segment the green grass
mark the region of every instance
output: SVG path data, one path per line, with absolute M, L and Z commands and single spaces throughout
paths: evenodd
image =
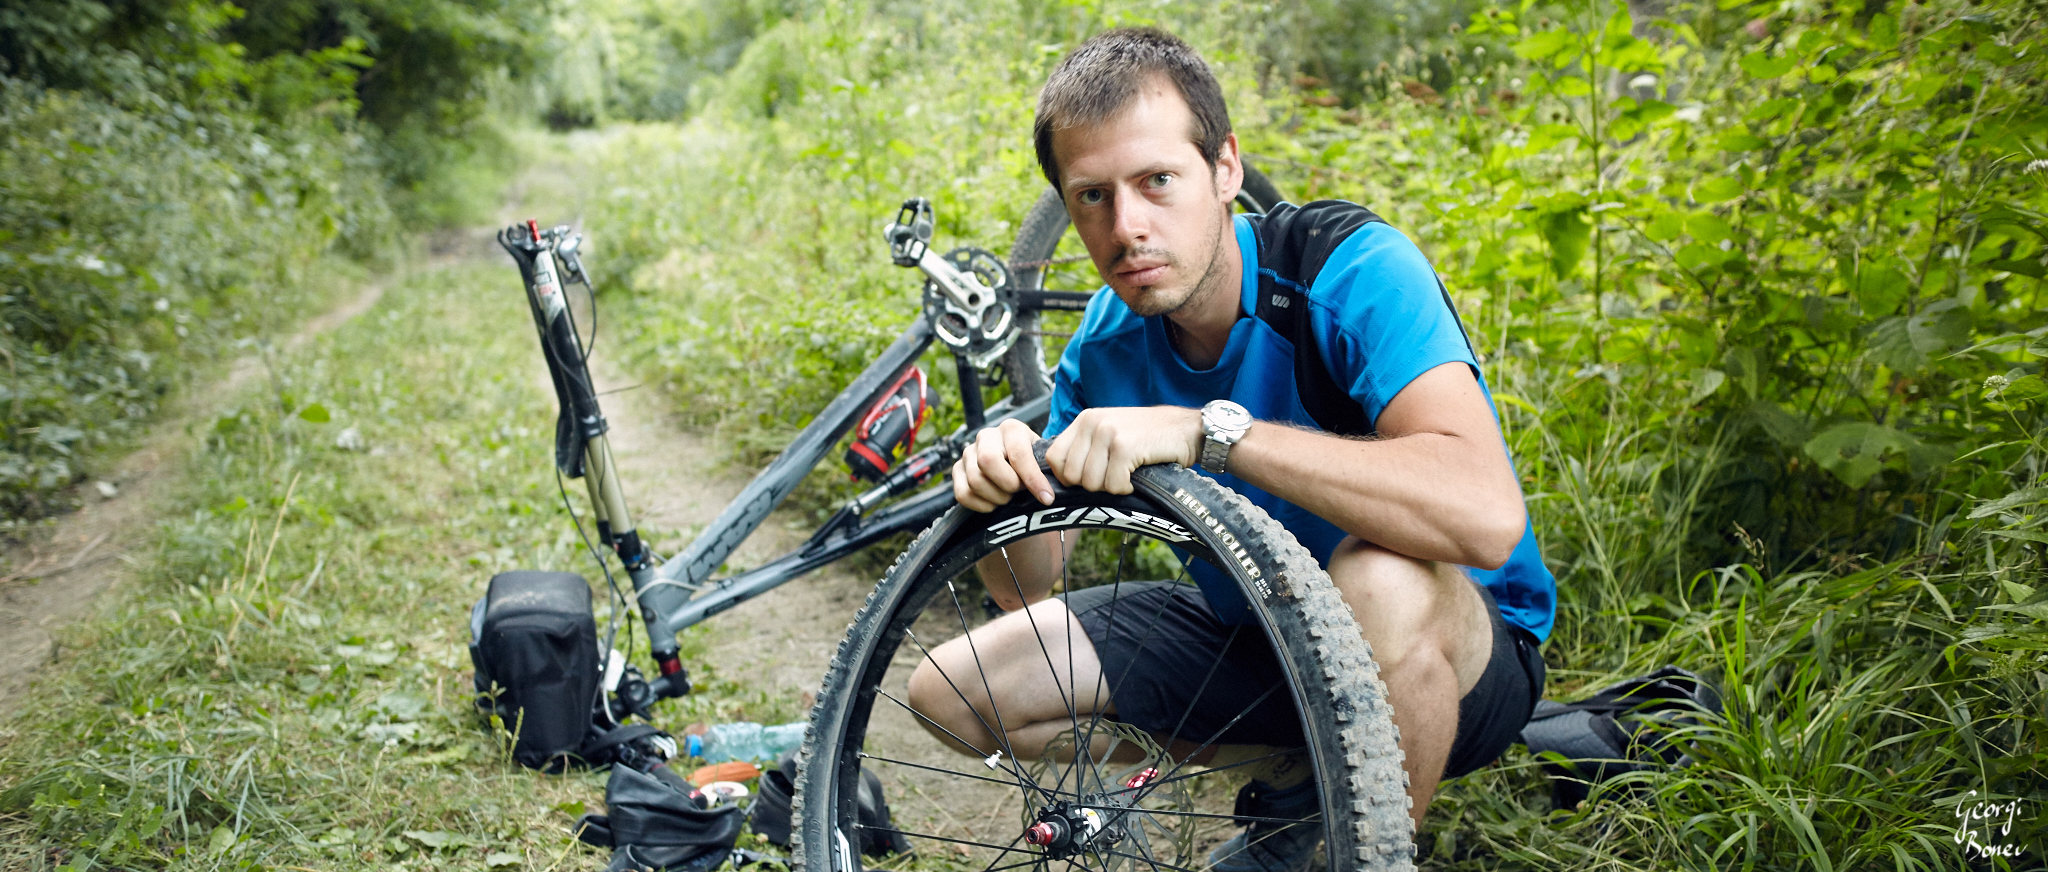
M 595 851 L 566 841 L 572 816 L 602 796 L 602 775 L 545 776 L 519 769 L 470 709 L 467 612 L 491 572 L 517 567 L 589 570 L 559 505 L 549 460 L 549 422 L 525 316 L 510 269 L 491 260 L 412 274 L 392 286 L 377 309 L 277 364 L 275 379 L 252 388 L 208 428 L 137 576 L 109 616 L 67 631 L 64 662 L 46 671 L 0 731 L 0 845 L 0 868 L 393 868 L 481 868 L 515 855 L 523 869 L 584 868 L 601 861 Z M 698 674 L 703 693 L 663 710 L 663 722 L 716 718 L 789 719 L 797 700 Z M 361 449 L 337 448 L 337 437 L 353 428 Z M 684 654 L 697 663 L 702 645 L 692 633 Z
M 2037 24 L 2007 2 L 1980 9 L 1934 0 L 1876 22 L 1854 7 L 1688 9 L 1701 51 L 1646 60 L 1686 86 L 1704 121 L 1586 99 L 1600 81 L 1583 63 L 1635 50 L 1627 40 L 1592 41 L 1614 4 L 1511 9 L 1528 31 L 1462 41 L 1444 102 L 1420 103 L 1396 88 L 1346 108 L 1291 88 L 1234 35 L 1246 9 L 1118 4 L 825 6 L 772 25 L 704 93 L 703 112 L 684 124 L 633 126 L 569 139 L 589 197 L 541 220 L 585 214 L 613 347 L 743 466 L 774 450 L 915 312 L 915 277 L 885 264 L 876 228 L 910 194 L 938 202 L 940 242 L 1002 249 L 1040 183 L 1026 147 L 1030 96 L 1061 47 L 1106 24 L 1163 19 L 1217 62 L 1242 135 L 1291 193 L 1365 200 L 1413 234 L 1446 273 L 1493 385 L 1562 596 L 1548 694 L 1559 698 L 1670 662 L 1706 673 L 1725 689 L 1727 717 L 1688 731 L 1698 765 L 1637 776 L 1626 795 L 1553 814 L 1536 763 L 1521 752 L 1444 788 L 1426 826 L 1424 863 L 1435 869 L 1966 869 L 1956 823 L 1969 794 L 2024 803 L 2008 839 L 2037 867 L 2048 850 L 2048 589 L 2043 588 L 2041 279 L 2042 185 L 2011 156 L 2038 146 Z M 545 409 L 523 320 L 503 269 L 463 266 L 407 280 L 369 317 L 282 363 L 278 376 L 214 425 L 138 583 L 115 618 L 80 629 L 0 746 L 1 841 L 29 844 L 0 865 L 73 865 L 477 867 L 496 851 L 537 869 L 596 861 L 563 842 L 567 804 L 599 796 L 598 781 L 521 773 L 467 713 L 462 615 L 490 572 L 511 566 L 584 569 L 547 473 Z M 664 719 L 787 719 L 797 701 L 710 677 Z M 2006 108 L 1959 133 L 1957 76 Z M 828 506 L 838 474 L 827 465 L 797 498 L 802 507 Z M 1845 115 L 1842 81 L 1884 89 L 1865 115 Z M 1924 162 L 1918 137 L 1954 137 L 1950 162 Z M 1755 16 L 1772 36 L 1757 59 L 1740 29 Z M 1666 183 L 1718 177 L 1703 201 Z M 1838 80 L 1809 71 L 1832 40 Z M 357 427 L 369 451 L 334 449 L 344 427 Z M 1573 127 L 1637 123 L 1628 139 Z M 1608 177 L 1592 177 L 1592 142 L 1609 156 Z M 1760 77 L 1789 56 L 1807 73 Z M 1949 259 L 1908 289 L 1904 271 Z M 311 402 L 331 413 L 323 425 L 298 415 Z

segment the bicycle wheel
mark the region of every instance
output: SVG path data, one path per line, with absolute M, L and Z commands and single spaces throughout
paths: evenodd
M 1059 262 L 1057 250 L 1070 225 L 1065 205 L 1056 191 L 1047 187 L 1029 210 L 1012 245 L 1007 265 L 1012 285 L 1020 290 L 1045 290 L 1049 268 Z M 1012 386 L 1012 393 L 1020 402 L 1036 398 L 1051 391 L 1051 376 L 1046 359 L 1039 311 L 1020 311 L 1017 316 L 1020 335 L 1002 359 L 1004 370 Z M 1248 162 L 1244 163 L 1245 176 L 1236 204 L 1246 212 L 1265 212 L 1285 199 L 1276 186 Z M 1044 422 L 1031 421 L 1035 430 Z
M 1313 559 L 1283 528 L 1237 494 L 1177 466 L 1154 466 L 1134 475 L 1135 494 L 1123 497 L 1058 488 L 1050 509 L 1027 497 L 987 515 L 954 508 L 913 543 L 867 600 L 837 651 L 812 714 L 800 762 L 793 857 L 797 872 L 858 872 L 866 859 L 855 849 L 893 831 L 919 852 L 918 868 L 994 871 L 1058 864 L 1105 872 L 1193 872 L 1206 868 L 1209 849 L 1234 834 L 1232 792 L 1263 762 L 1282 754 L 1309 763 L 1325 815 L 1299 818 L 1322 831 L 1322 870 L 1412 869 L 1410 803 L 1384 687 L 1351 613 Z M 1029 659 L 1060 687 L 1065 716 L 1012 732 L 997 708 L 986 736 L 997 748 L 987 760 L 952 750 L 935 738 L 934 719 L 912 709 L 908 678 L 935 648 L 983 625 L 973 566 L 1021 536 L 1044 531 L 1080 539 L 1063 575 L 1064 596 L 1116 602 L 1127 588 L 1136 604 L 1144 568 L 1165 568 L 1186 583 L 1184 567 L 1164 546 L 1222 571 L 1248 599 L 1256 621 L 1235 630 L 1214 661 L 1185 663 L 1190 700 L 1208 700 L 1214 676 L 1230 674 L 1249 652 L 1277 665 L 1278 681 L 1235 683 L 1259 693 L 1249 704 L 1168 713 L 1174 728 L 1156 733 L 1085 710 L 1071 652 L 1063 659 L 1041 645 Z M 1271 717 L 1267 698 L 1291 701 L 1277 711 L 1300 726 L 1291 743 L 1202 762 L 1246 716 Z M 881 776 L 894 818 L 886 828 L 862 822 L 858 792 L 863 770 Z M 1163 635 L 1132 606 L 1124 624 L 1140 649 Z M 1056 817 L 1067 835 L 1043 845 L 1033 830 Z M 955 694 L 980 686 L 978 674 L 942 675 Z M 1049 736 L 1040 747 L 1020 747 L 1021 735 Z M 1085 566 L 1088 554 L 1113 556 Z

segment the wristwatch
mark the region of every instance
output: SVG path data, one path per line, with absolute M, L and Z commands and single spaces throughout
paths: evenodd
M 1201 409 L 1201 419 L 1204 435 L 1198 463 L 1202 470 L 1215 474 L 1225 474 L 1229 454 L 1233 446 L 1244 436 L 1254 419 L 1244 407 L 1232 401 L 1219 399 L 1210 402 Z

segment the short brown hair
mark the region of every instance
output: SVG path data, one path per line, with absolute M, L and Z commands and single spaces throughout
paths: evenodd
M 1142 82 L 1154 75 L 1164 75 L 1174 84 L 1195 118 L 1190 136 L 1207 163 L 1213 168 L 1232 129 L 1220 87 L 1204 60 L 1184 41 L 1160 29 L 1150 27 L 1117 28 L 1092 37 L 1062 59 L 1051 74 L 1039 98 L 1034 126 L 1036 155 L 1046 178 L 1057 189 L 1060 185 L 1060 171 L 1051 146 L 1054 131 L 1106 121 L 1127 106 L 1136 95 Z

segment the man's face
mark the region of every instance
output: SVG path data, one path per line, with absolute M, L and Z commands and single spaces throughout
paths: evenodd
M 1227 205 L 1235 198 L 1242 180 L 1234 134 L 1227 142 L 1213 171 L 1192 140 L 1195 118 L 1176 88 L 1165 77 L 1153 77 L 1118 115 L 1098 125 L 1057 130 L 1051 145 L 1062 175 L 1062 193 L 1073 223 L 1101 276 L 1134 312 L 1147 317 L 1177 311 L 1200 291 L 1212 290 L 1219 282 L 1220 248 L 1230 221 Z

